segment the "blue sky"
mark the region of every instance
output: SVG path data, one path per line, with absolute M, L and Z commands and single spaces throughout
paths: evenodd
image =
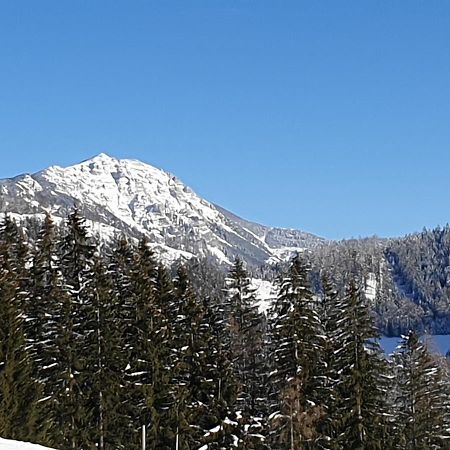
M 174 173 L 203 196 L 244 217 L 266 224 L 304 229 L 326 237 L 337 238 L 372 235 L 397 236 L 450 221 L 450 2 L 443 0 L 292 1 L 288 0 L 125 0 L 32 0 L 0 1 L 0 178 L 36 171 L 53 164 L 69 165 L 104 151 L 115 157 L 137 158 Z

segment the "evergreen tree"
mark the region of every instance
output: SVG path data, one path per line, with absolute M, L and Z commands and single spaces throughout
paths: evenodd
M 415 332 L 411 331 L 408 335 L 403 337 L 400 347 L 394 357 L 396 365 L 396 390 L 397 394 L 396 405 L 396 422 L 397 432 L 396 449 L 407 450 L 441 449 L 450 447 L 450 431 L 448 427 L 450 411 L 448 407 L 448 398 L 450 393 L 448 389 L 448 375 L 438 358 L 430 354 Z
M 57 236 L 54 224 L 51 218 L 48 214 L 39 232 L 32 261 L 30 285 L 30 296 L 26 301 L 25 314 L 27 318 L 25 329 L 31 357 L 33 361 L 33 376 L 41 386 L 42 392 L 41 406 L 52 426 L 47 433 L 45 443 L 49 445 L 57 444 L 60 431 L 56 425 L 56 413 L 58 409 L 57 401 L 61 386 L 59 375 L 60 371 L 61 352 L 66 351 L 58 346 L 59 333 L 65 325 L 62 321 L 61 314 L 62 302 L 65 294 L 62 285 L 62 279 L 59 261 L 56 254 Z M 42 422 L 45 417 L 41 417 Z
M 238 384 L 235 378 L 230 347 L 230 338 L 227 320 L 226 309 L 222 303 L 216 300 L 206 299 L 204 305 L 205 314 L 204 320 L 211 332 L 207 357 L 205 377 L 212 382 L 210 386 L 210 400 L 208 406 L 208 412 L 202 420 L 202 428 L 205 432 L 202 441 L 210 450 L 223 450 L 238 447 L 240 431 L 237 420 L 236 405 L 238 390 Z
M 273 445 L 280 449 L 301 449 L 315 448 L 315 442 L 320 438 L 319 431 L 325 416 L 325 410 L 320 398 L 323 342 L 321 334 L 321 326 L 317 311 L 313 305 L 313 295 L 309 284 L 307 267 L 297 255 L 292 261 L 288 274 L 282 281 L 279 294 L 272 312 L 271 343 L 273 350 L 273 363 L 272 380 L 274 384 L 276 395 L 271 416 L 272 438 Z
M 135 249 L 124 236 L 114 240 L 112 251 L 108 259 L 108 267 L 106 273 L 102 270 L 100 275 L 103 280 L 99 287 L 104 286 L 103 290 L 110 291 L 108 303 L 102 301 L 100 309 L 102 320 L 102 341 L 104 346 L 109 348 L 105 352 L 104 370 L 109 372 L 111 380 L 110 404 L 115 403 L 117 410 L 112 406 L 117 417 L 108 421 L 111 425 L 111 431 L 104 433 L 112 446 L 111 437 L 115 435 L 117 449 L 121 445 L 126 447 L 132 444 L 137 446 L 140 438 L 140 428 L 143 424 L 140 415 L 140 409 L 144 402 L 137 391 L 142 389 L 137 381 L 138 365 L 143 357 L 138 354 L 138 346 L 140 349 L 142 336 L 139 326 L 144 324 L 138 320 L 138 313 L 137 294 L 135 290 L 134 279 L 138 277 L 135 262 L 136 255 Z M 107 300 L 108 294 L 99 298 Z
M 387 396 L 387 366 L 378 341 L 378 333 L 375 328 L 363 295 L 355 282 L 350 281 L 345 297 L 338 303 L 339 316 L 337 318 L 337 326 L 335 340 L 337 347 L 335 363 L 335 368 L 339 376 L 336 385 L 337 404 L 338 408 L 336 412 L 341 419 L 338 429 L 338 441 L 343 449 L 353 449 L 382 450 L 388 448 L 389 436 L 388 437 L 386 400 Z
M 141 426 L 146 424 L 148 448 L 156 450 L 228 450 L 233 448 L 251 450 L 426 450 L 450 448 L 450 382 L 448 366 L 444 359 L 431 354 L 413 331 L 408 334 L 394 357 L 392 373 L 379 347 L 378 336 L 366 298 L 356 281 L 351 281 L 343 295 L 324 277 L 320 296 L 313 296 L 309 266 L 297 255 L 281 280 L 279 294 L 271 312 L 268 325 L 257 309 L 250 278 L 241 261 L 236 260 L 223 286 L 224 276 L 206 263 L 190 262 L 178 268 L 173 281 L 167 268 L 158 262 L 145 238 L 136 248 L 121 236 L 100 253 L 89 235 L 84 221 L 75 209 L 70 215 L 61 235 L 48 215 L 37 235 L 31 253 L 23 229 L 6 216 L 0 228 L 0 434 L 4 437 L 37 442 L 63 449 L 124 449 L 141 447 Z M 353 277 L 364 280 L 370 255 L 353 255 Z M 372 305 L 381 310 L 381 301 L 376 299 Z M 316 273 L 315 286 L 321 285 Z
M 32 378 L 32 362 L 27 351 L 24 331 L 23 292 L 21 284 L 23 271 L 23 250 L 25 246 L 17 227 L 18 226 L 6 216 L 0 230 L 0 435 L 5 438 L 40 441 L 44 439 L 47 424 L 45 420 L 41 420 L 41 408 L 38 402 L 41 397 L 39 385 Z
M 197 298 L 192 287 L 187 270 L 184 266 L 179 266 L 175 280 L 172 308 L 176 311 L 176 317 L 173 328 L 174 338 L 172 342 L 172 363 L 173 367 L 172 384 L 176 425 L 176 439 L 179 447 L 186 450 L 200 448 L 205 431 L 204 427 L 209 413 L 213 383 L 209 378 L 208 363 L 208 358 L 210 350 L 211 336 L 210 325 L 204 322 L 205 313 L 204 306 Z
M 128 402 L 132 407 L 132 414 L 135 431 L 132 435 L 139 437 L 137 431 L 142 425 L 146 425 L 147 439 L 151 449 L 164 449 L 173 447 L 176 433 L 173 428 L 170 415 L 172 400 L 170 394 L 170 384 L 171 370 L 169 356 L 172 336 L 168 316 L 168 312 L 173 288 L 170 277 L 165 268 L 157 263 L 146 240 L 141 240 L 134 262 L 134 267 L 132 281 L 135 298 L 134 319 L 132 327 L 134 337 L 131 348 L 129 365 L 125 374 L 130 391 L 131 398 Z
M 94 435 L 96 447 L 102 450 L 112 450 L 128 448 L 127 439 L 127 433 L 130 425 L 126 402 L 126 393 L 124 383 L 124 373 L 127 363 L 127 351 L 123 348 L 124 340 L 124 324 L 122 318 L 122 305 L 115 287 L 113 280 L 119 273 L 108 271 L 100 258 L 96 258 L 94 268 L 96 284 L 96 294 L 94 298 L 94 306 L 97 313 L 97 324 L 96 335 L 98 354 L 98 360 L 95 366 L 95 370 L 92 374 L 92 388 L 91 392 L 93 403 L 95 407 L 95 415 L 97 435 Z
M 60 376 L 62 387 L 58 401 L 59 405 L 58 416 L 60 423 L 59 427 L 62 433 L 60 445 L 66 448 L 80 449 L 87 448 L 98 439 L 98 429 L 96 425 L 96 418 L 98 403 L 98 397 L 93 393 L 92 374 L 98 369 L 97 312 L 95 306 L 95 282 L 93 270 L 95 247 L 93 242 L 88 233 L 84 220 L 75 209 L 68 217 L 66 228 L 60 247 L 61 268 L 64 281 L 64 297 L 61 312 L 59 339 L 61 366 Z
M 337 366 L 336 356 L 339 351 L 339 343 L 336 337 L 340 330 L 339 321 L 340 312 L 338 308 L 339 300 L 339 293 L 335 288 L 327 275 L 322 275 L 322 294 L 320 300 L 319 309 L 321 320 L 322 333 L 324 337 L 322 355 L 322 372 L 320 378 L 320 395 L 325 412 L 325 416 L 320 428 L 319 438 L 317 444 L 319 449 L 339 450 L 341 447 L 338 442 L 339 424 L 341 418 L 339 413 L 338 404 L 338 400 L 335 389 L 339 379 L 339 374 Z
M 54 223 L 48 214 L 39 233 L 33 258 L 31 270 L 31 288 L 30 297 L 26 303 L 25 308 L 25 314 L 27 318 L 26 334 L 37 373 L 36 377 L 41 383 L 45 383 L 48 377 L 46 373 L 47 367 L 53 367 L 57 362 L 54 354 L 50 356 L 46 353 L 54 344 L 55 337 L 54 330 L 49 324 L 54 319 L 49 315 L 50 311 L 57 313 L 56 305 L 49 302 L 52 292 L 55 272 L 54 268 L 55 250 L 55 232 Z
M 230 348 L 233 360 L 234 375 L 239 389 L 236 405 L 240 417 L 239 422 L 241 430 L 242 447 L 248 449 L 265 448 L 264 440 L 265 420 L 267 416 L 267 405 L 265 400 L 267 396 L 266 375 L 263 328 L 264 324 L 263 316 L 259 313 L 254 290 L 251 285 L 251 280 L 241 260 L 237 258 L 228 275 L 226 287 L 230 313 L 228 325 L 230 336 Z

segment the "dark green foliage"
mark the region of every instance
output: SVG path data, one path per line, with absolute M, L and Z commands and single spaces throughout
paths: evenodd
M 338 356 L 340 343 L 337 337 L 340 329 L 339 320 L 341 316 L 339 308 L 340 299 L 338 291 L 335 288 L 327 275 L 322 275 L 322 290 L 319 307 L 319 312 L 321 319 L 321 326 L 324 339 L 322 353 L 322 371 L 319 379 L 320 383 L 319 393 L 324 405 L 324 419 L 320 425 L 320 436 L 317 440 L 318 448 L 325 449 L 334 450 L 341 449 L 337 439 L 340 433 L 339 426 L 341 419 L 339 408 L 339 399 L 337 393 L 336 387 L 339 381 Z
M 213 302 L 205 301 L 204 307 L 205 311 L 204 321 L 210 329 L 211 336 L 209 344 L 208 358 L 205 375 L 211 382 L 209 389 L 209 395 L 210 399 L 208 412 L 202 419 L 202 427 L 204 431 L 202 441 L 208 444 L 210 449 L 219 450 L 230 448 L 239 438 L 239 433 L 235 407 L 238 391 L 238 384 L 235 378 L 232 361 L 232 356 L 229 345 L 230 341 L 229 331 L 226 320 L 226 315 L 222 304 Z
M 53 344 L 57 336 L 57 327 L 60 311 L 59 303 L 62 291 L 60 270 L 55 254 L 55 230 L 51 217 L 47 216 L 39 234 L 30 271 L 30 295 L 25 304 L 25 313 L 27 318 L 26 333 L 36 371 L 36 378 L 43 384 L 53 384 L 55 380 L 52 376 L 54 370 L 58 363 L 57 358 L 57 353 Z
M 274 369 L 272 375 L 276 393 L 272 416 L 272 441 L 277 448 L 312 448 L 319 437 L 317 432 L 325 418 L 325 407 L 321 404 L 320 391 L 322 383 L 321 374 L 323 367 L 322 354 L 324 345 L 319 317 L 313 305 L 314 301 L 308 278 L 308 268 L 298 255 L 293 259 L 287 276 L 283 279 L 273 313 L 272 333 L 271 342 L 273 350 Z
M 97 440 L 97 430 L 92 428 L 98 399 L 93 390 L 92 375 L 98 368 L 97 325 L 97 312 L 95 308 L 95 281 L 93 272 L 95 247 L 89 235 L 83 220 L 76 209 L 69 216 L 60 247 L 61 270 L 64 280 L 64 296 L 61 310 L 60 335 L 59 342 L 61 346 L 61 371 L 59 375 L 61 380 L 61 386 L 58 399 L 58 418 L 60 422 L 59 426 L 62 431 L 61 445 L 68 448 L 88 448 L 89 443 Z
M 146 425 L 149 448 L 160 449 L 169 448 L 175 442 L 175 433 L 173 429 L 170 409 L 172 404 L 169 386 L 171 371 L 169 358 L 170 352 L 168 342 L 172 337 L 168 315 L 168 310 L 173 289 L 170 277 L 166 269 L 156 262 L 147 242 L 143 240 L 140 244 L 133 262 L 132 285 L 133 298 L 132 303 L 134 314 L 129 335 L 130 341 L 128 345 L 130 353 L 129 363 L 125 372 L 128 394 L 128 403 L 130 408 L 132 421 L 130 425 L 134 431 L 130 443 L 140 439 L 138 431 L 142 425 Z
M 27 349 L 24 332 L 23 296 L 23 266 L 25 259 L 25 246 L 17 226 L 6 216 L 0 230 L 0 436 L 8 438 L 24 440 L 33 439 L 43 441 L 48 423 L 47 417 L 43 415 L 41 406 L 38 402 L 41 397 L 41 388 L 32 376 L 32 362 Z
M 215 355 L 217 348 L 217 343 L 214 337 L 210 323 L 206 320 L 208 316 L 208 306 L 197 298 L 193 289 L 185 267 L 179 266 L 175 280 L 174 302 L 173 307 L 177 314 L 174 324 L 173 354 L 174 374 L 172 381 L 176 416 L 178 424 L 178 435 L 180 448 L 193 449 L 200 448 L 203 443 L 209 440 L 206 436 L 211 429 L 220 424 L 220 415 L 217 410 L 218 400 L 215 378 L 217 377 Z
M 123 236 L 116 240 L 112 253 L 109 257 L 106 270 L 98 260 L 96 266 L 97 291 L 99 306 L 99 321 L 101 370 L 99 379 L 101 383 L 106 377 L 107 383 L 103 382 L 103 388 L 108 390 L 102 393 L 103 409 L 103 423 L 105 448 L 125 448 L 132 443 L 137 441 L 141 422 L 139 409 L 134 407 L 135 403 L 141 406 L 144 402 L 139 395 L 136 399 L 135 379 L 130 374 L 137 363 L 138 357 L 134 347 L 139 345 L 137 326 L 137 296 L 134 285 L 135 269 L 135 250 Z
M 236 404 L 236 408 L 239 412 L 240 437 L 244 448 L 264 448 L 265 433 L 266 427 L 265 419 L 268 411 L 267 402 L 267 369 L 264 346 L 265 318 L 259 313 L 254 290 L 251 285 L 251 281 L 241 260 L 236 259 L 234 264 L 229 273 L 226 284 L 229 314 L 228 323 L 230 338 L 230 347 L 233 359 L 234 375 L 238 384 L 238 396 Z
M 388 438 L 386 398 L 387 374 L 387 364 L 377 341 L 378 335 L 363 296 L 355 282 L 350 281 L 345 297 L 336 305 L 338 314 L 335 319 L 338 325 L 334 335 L 336 350 L 334 366 L 338 376 L 335 383 L 335 389 L 337 397 L 335 415 L 338 420 L 334 422 L 340 448 L 353 449 L 383 450 L 387 448 L 386 443 Z
M 33 376 L 40 385 L 42 398 L 40 399 L 42 410 L 46 413 L 50 426 L 44 443 L 51 445 L 58 443 L 59 429 L 57 417 L 58 405 L 58 399 L 61 394 L 62 384 L 61 375 L 61 353 L 64 349 L 60 341 L 65 324 L 61 315 L 62 311 L 62 306 L 66 297 L 63 287 L 63 283 L 60 265 L 56 253 L 56 231 L 50 216 L 46 216 L 45 220 L 39 232 L 30 270 L 29 293 L 25 303 L 25 310 L 26 320 L 25 329 L 30 355 L 33 361 Z M 45 420 L 43 416 L 40 420 Z
M 242 262 L 236 260 L 227 277 L 206 261 L 191 261 L 171 271 L 156 259 L 147 240 L 142 240 L 137 246 L 121 236 L 100 251 L 75 209 L 61 231 L 47 217 L 40 230 L 30 222 L 26 233 L 6 216 L 0 231 L 0 436 L 33 441 L 62 449 L 140 449 L 142 425 L 146 425 L 147 449 L 160 450 L 229 450 L 234 448 L 250 450 L 417 450 L 449 448 L 450 410 L 448 365 L 428 352 L 413 333 L 408 336 L 396 358 L 392 377 L 388 362 L 381 353 L 370 306 L 380 326 L 380 312 L 390 318 L 382 326 L 396 331 L 404 325 L 402 319 L 394 320 L 408 306 L 385 279 L 388 270 L 379 254 L 387 249 L 376 240 L 369 240 L 366 247 L 347 242 L 345 258 L 332 260 L 346 267 L 346 276 L 338 277 L 331 266 L 332 282 L 320 276 L 323 270 L 311 271 L 308 262 L 296 256 L 281 279 L 279 293 L 268 318 L 258 312 L 254 289 Z M 417 290 L 423 292 L 429 282 L 437 298 L 446 292 L 439 274 L 430 272 Z M 423 323 L 421 314 L 435 307 L 436 316 L 441 314 L 439 303 L 421 297 L 425 305 L 416 323 Z M 435 267 L 444 264 L 446 255 L 436 248 L 431 259 Z M 444 246 L 446 231 L 434 233 L 432 239 Z M 405 254 L 397 247 L 398 260 L 390 262 L 400 268 Z M 364 293 L 376 281 L 378 289 L 367 299 Z M 321 260 L 328 269 L 331 261 L 319 254 L 313 264 Z M 36 236 L 30 248 L 23 237 Z M 415 261 L 425 261 L 429 256 L 416 257 Z M 265 269 L 265 273 L 275 274 L 277 269 Z
M 93 269 L 96 283 L 96 290 L 94 298 L 94 308 L 97 313 L 97 326 L 92 338 L 96 340 L 97 354 L 97 360 L 94 365 L 95 369 L 92 374 L 92 386 L 90 394 L 95 417 L 94 422 L 93 439 L 100 450 L 105 449 L 111 450 L 128 448 L 126 431 L 131 424 L 125 407 L 126 401 L 126 391 L 124 379 L 124 372 L 128 359 L 127 349 L 122 347 L 125 334 L 125 322 L 122 315 L 122 306 L 117 292 L 114 288 L 113 280 L 116 274 L 108 271 L 100 259 L 96 257 Z
M 410 332 L 403 340 L 394 358 L 396 365 L 396 396 L 395 400 L 396 416 L 396 449 L 412 450 L 441 449 L 450 447 L 450 431 L 448 427 L 450 412 L 448 400 L 450 394 L 448 374 L 442 361 L 430 354 L 415 332 Z

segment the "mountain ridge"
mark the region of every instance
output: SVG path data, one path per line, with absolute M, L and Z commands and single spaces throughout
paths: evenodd
M 75 206 L 86 219 L 89 227 L 104 243 L 124 234 L 134 240 L 146 235 L 160 260 L 170 265 L 175 261 L 196 258 L 205 259 L 221 268 L 227 267 L 237 256 L 247 263 L 265 297 L 273 297 L 270 283 L 281 273 L 280 268 L 297 252 L 307 252 L 312 271 L 312 280 L 318 286 L 322 273 L 330 274 L 338 289 L 344 289 L 349 277 L 358 279 L 374 312 L 379 329 L 388 335 L 397 335 L 414 328 L 438 334 L 450 333 L 450 227 L 426 231 L 398 238 L 370 238 L 339 241 L 327 240 L 300 230 L 265 226 L 242 218 L 229 211 L 202 198 L 172 174 L 137 160 L 121 160 L 103 154 L 68 167 L 53 166 L 33 174 L 24 174 L 11 178 L 0 180 L 0 212 L 7 213 L 20 222 L 34 223 L 32 219 L 42 220 L 49 212 L 56 223 L 62 223 Z
M 118 159 L 101 152 L 100 154 L 68 167 L 52 166 L 32 174 L 24 174 L 11 178 L 0 180 L 0 211 L 26 217 L 48 213 L 57 218 L 64 218 L 72 207 L 78 206 L 82 213 L 92 224 L 95 231 L 110 239 L 116 234 L 123 233 L 135 238 L 145 235 L 159 251 L 171 260 L 181 257 L 199 256 L 209 258 L 228 265 L 237 255 L 253 266 L 282 261 L 295 252 L 311 248 L 322 243 L 324 239 L 300 230 L 264 226 L 239 217 L 233 213 L 198 196 L 192 189 L 171 173 L 134 159 Z

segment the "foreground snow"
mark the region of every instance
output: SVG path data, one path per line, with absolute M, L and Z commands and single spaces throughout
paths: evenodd
M 4 439 L 0 438 L 0 450 L 53 450 L 46 447 L 45 447 L 38 445 L 25 442 L 22 442 Z

